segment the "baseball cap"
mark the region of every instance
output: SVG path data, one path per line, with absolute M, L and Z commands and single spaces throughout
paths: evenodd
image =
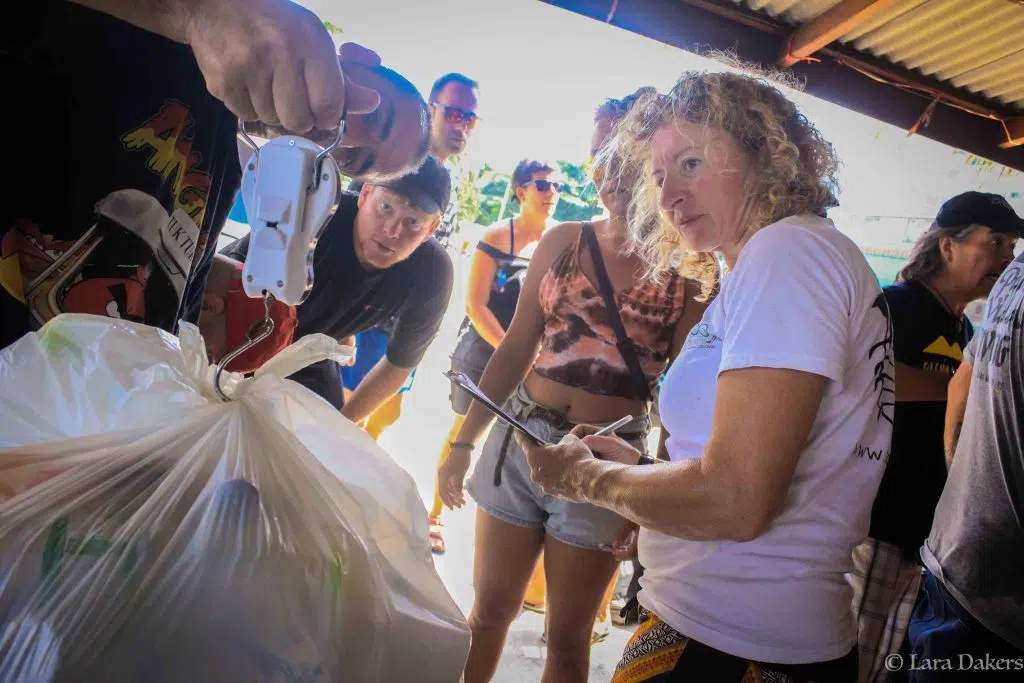
M 449 201 L 451 186 L 450 175 L 443 165 L 434 156 L 428 156 L 417 170 L 389 181 L 376 182 L 372 184 L 390 189 L 400 194 L 407 199 L 416 207 L 428 213 L 438 212 L 444 213 Z
M 224 329 L 225 347 L 228 352 L 240 347 L 247 341 L 249 332 L 253 325 L 264 318 L 265 311 L 263 298 L 251 298 L 244 291 L 241 279 L 242 264 L 238 264 L 236 276 L 230 280 L 224 301 Z M 243 373 L 253 372 L 292 342 L 297 322 L 296 308 L 271 298 L 270 303 L 270 316 L 274 323 L 274 329 L 269 336 L 234 359 L 226 367 L 229 371 Z
M 978 224 L 986 226 L 995 232 L 1008 233 L 1024 237 L 1024 219 L 1018 216 L 1005 198 L 998 194 L 969 191 L 950 198 L 941 206 L 935 221 L 936 227 L 945 228 Z

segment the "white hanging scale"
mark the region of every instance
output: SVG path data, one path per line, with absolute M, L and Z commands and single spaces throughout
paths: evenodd
M 240 125 L 239 136 L 253 152 L 243 169 L 241 192 L 251 228 L 249 247 L 243 270 L 243 287 L 248 297 L 259 298 L 268 294 L 288 305 L 298 305 L 304 301 L 313 286 L 313 255 L 319 233 L 337 209 L 340 195 L 339 169 L 329 154 L 340 142 L 346 126 L 343 118 L 334 142 L 326 150 L 310 140 L 295 135 L 275 138 L 261 147 L 257 146 Z
M 214 389 L 223 401 L 230 400 L 221 387 L 220 380 L 225 367 L 236 357 L 269 336 L 275 327 L 270 315 L 270 297 L 292 306 L 302 303 L 311 291 L 314 279 L 313 256 L 319 234 L 337 208 L 340 195 L 340 171 L 329 154 L 339 144 L 345 130 L 345 121 L 343 116 L 335 141 L 325 149 L 305 138 L 294 136 L 277 137 L 260 148 L 244 131 L 243 123 L 239 122 L 239 137 L 253 151 L 243 170 L 241 193 L 251 229 L 249 248 L 243 268 L 243 289 L 250 298 L 263 298 L 265 309 L 264 319 L 254 322 L 243 345 L 229 352 L 217 363 L 214 378 Z

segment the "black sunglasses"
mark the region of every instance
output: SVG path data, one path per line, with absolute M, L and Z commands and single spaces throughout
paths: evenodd
M 524 183 L 524 187 L 531 185 L 535 186 L 538 191 L 545 192 L 552 190 L 555 192 L 561 192 L 564 187 L 565 189 L 565 184 L 556 181 L 542 180 L 532 180 Z
M 464 110 L 457 107 L 440 104 L 432 101 L 431 105 L 442 109 L 444 118 L 448 123 L 464 124 L 471 129 L 475 126 L 480 117 L 475 112 Z

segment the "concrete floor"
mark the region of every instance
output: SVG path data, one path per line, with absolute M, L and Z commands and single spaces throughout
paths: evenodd
M 441 373 L 449 368 L 448 356 L 454 347 L 456 334 L 464 315 L 465 281 L 468 269 L 468 259 L 455 255 L 455 288 L 447 316 L 438 337 L 419 368 L 411 391 L 404 397 L 401 418 L 381 436 L 380 443 L 416 480 L 422 497 L 427 504 L 432 500 L 436 462 L 440 448 L 451 425 L 452 415 L 448 398 L 448 381 Z M 467 495 L 468 505 L 459 511 L 445 511 L 447 554 L 434 557 L 437 570 L 457 603 L 468 614 L 474 595 L 471 584 L 475 506 Z M 499 683 L 526 683 L 540 680 L 546 648 L 541 641 L 543 616 L 524 612 L 513 625 L 495 681 Z M 612 626 L 608 639 L 592 647 L 590 681 L 609 681 L 632 631 Z

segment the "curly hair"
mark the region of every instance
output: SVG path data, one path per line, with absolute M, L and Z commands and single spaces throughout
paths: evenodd
M 780 80 L 778 76 L 746 67 L 742 73 L 685 71 L 667 94 L 646 93 L 617 127 L 612 144 L 606 147 L 605 157 L 614 154 L 639 173 L 628 216 L 632 247 L 648 265 L 648 276 L 657 280 L 670 268 L 678 268 L 684 276 L 700 281 L 704 298 L 711 297 L 718 285 L 721 270 L 716 255 L 683 249 L 678 231 L 660 214 L 658 192 L 651 175 L 651 138 L 660 127 L 686 121 L 728 133 L 747 157 L 749 168 L 757 170 L 746 177 L 744 191 L 750 209 L 744 215 L 750 227 L 761 228 L 788 216 L 809 213 L 824 215 L 827 209 L 836 205 L 838 159 L 832 146 L 786 96 L 768 80 Z
M 620 99 L 608 98 L 595 110 L 594 119 L 595 125 L 605 122 L 612 124 L 612 132 L 601 144 L 601 148 L 595 152 L 594 158 L 588 162 L 589 172 L 595 184 L 600 188 L 606 178 L 618 183 L 618 187 L 628 187 L 632 190 L 632 184 L 624 173 L 626 169 L 621 160 L 615 153 L 612 143 L 617 126 L 641 98 L 656 95 L 657 91 L 654 87 L 645 86 Z
M 595 110 L 594 121 L 596 123 L 603 120 L 614 122 L 621 121 L 641 97 L 657 94 L 657 89 L 651 86 L 645 86 L 639 88 L 632 93 L 620 99 L 612 98 L 608 98 Z

